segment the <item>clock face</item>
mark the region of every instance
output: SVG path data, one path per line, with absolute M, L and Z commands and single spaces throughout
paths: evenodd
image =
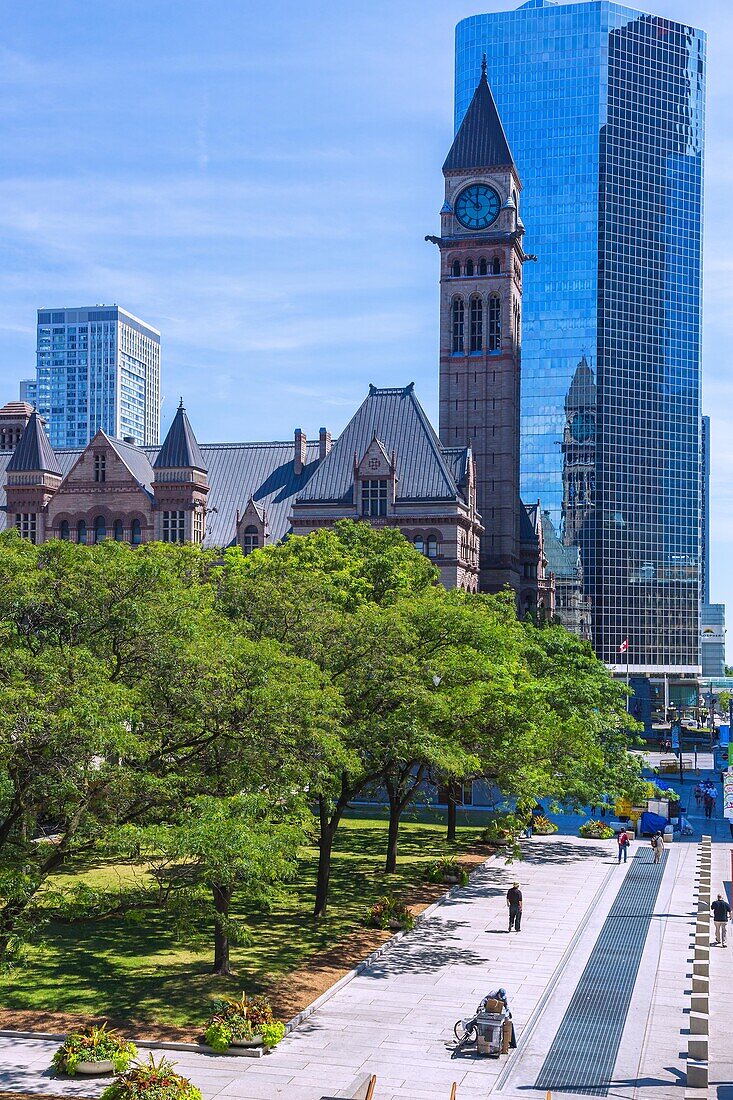
M 496 191 L 486 184 L 472 184 L 463 190 L 458 196 L 454 205 L 455 216 L 463 227 L 473 230 L 482 230 L 488 228 L 497 218 L 501 206 L 500 198 Z
M 578 442 L 587 442 L 593 439 L 595 435 L 595 419 L 590 413 L 576 413 L 572 421 L 571 430 L 573 439 Z

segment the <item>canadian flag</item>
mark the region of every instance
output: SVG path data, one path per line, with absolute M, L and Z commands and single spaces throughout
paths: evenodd
M 628 651 L 629 647 L 629 643 L 627 639 L 624 639 L 619 647 L 618 653 L 622 654 Z

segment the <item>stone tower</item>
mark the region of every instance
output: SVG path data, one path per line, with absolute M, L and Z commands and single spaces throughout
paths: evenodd
M 521 584 L 520 541 L 519 442 L 522 264 L 526 258 L 522 246 L 523 226 L 518 212 L 521 184 L 486 76 L 485 60 L 478 86 L 443 167 L 446 197 L 441 213 L 441 236 L 426 238 L 439 246 L 441 259 L 440 292 L 440 438 L 445 447 L 471 446 L 477 466 L 477 503 L 485 530 L 480 551 L 480 589 L 496 592 L 508 584 L 517 591 Z
M 8 526 L 14 525 L 21 535 L 34 543 L 41 543 L 45 541 L 46 508 L 61 483 L 62 475 L 58 462 L 44 429 L 43 421 L 34 409 L 6 467 L 7 479 L 5 488 Z
M 167 435 L 153 464 L 154 479 L 152 485 L 156 508 L 155 539 L 166 542 L 181 543 L 186 542 L 203 543 L 206 532 L 206 502 L 209 491 L 208 473 L 199 447 L 181 400 L 180 404 Z
M 565 546 L 582 545 L 585 525 L 590 518 L 595 502 L 596 432 L 596 384 L 592 371 L 584 355 L 575 371 L 572 382 L 565 399 L 565 421 L 562 446 L 563 465 L 562 470 L 563 493 L 562 510 L 562 540 Z

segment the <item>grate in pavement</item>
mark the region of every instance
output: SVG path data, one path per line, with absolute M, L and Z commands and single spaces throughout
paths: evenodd
M 600 1096 L 607 1095 L 643 950 L 667 857 L 665 851 L 661 868 L 653 863 L 646 851 L 635 853 L 628 872 L 604 924 L 537 1079 L 534 1088 Z

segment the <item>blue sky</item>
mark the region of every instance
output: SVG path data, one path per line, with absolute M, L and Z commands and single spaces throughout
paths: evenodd
M 423 236 L 438 229 L 442 164 L 452 133 L 453 27 L 465 15 L 512 6 L 497 0 L 371 0 L 359 3 L 231 0 L 48 0 L 6 5 L 0 54 L 0 402 L 17 397 L 17 380 L 33 374 L 36 307 L 118 302 L 163 330 L 163 424 L 168 423 L 182 394 L 201 440 L 288 438 L 297 425 L 314 434 L 322 423 L 338 433 L 370 383 L 401 384 L 414 380 L 427 411 L 437 420 L 437 256 Z M 705 407 L 713 422 L 713 597 L 733 605 L 733 515 L 730 350 L 733 346 L 733 220 L 730 213 L 733 7 L 720 0 L 656 0 L 654 12 L 701 26 L 709 35 L 704 371 Z

